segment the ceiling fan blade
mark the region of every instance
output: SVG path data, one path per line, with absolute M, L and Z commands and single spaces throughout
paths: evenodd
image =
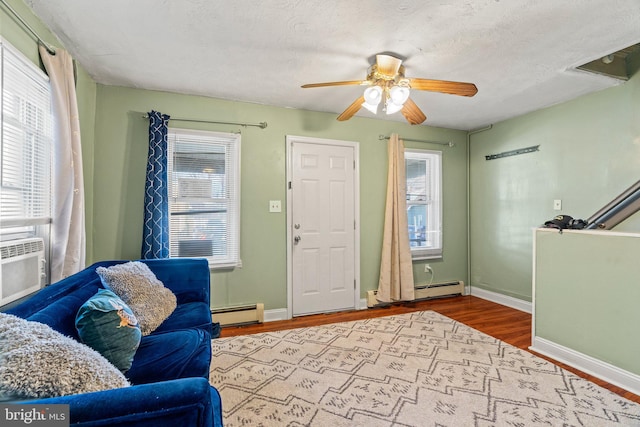
M 422 124 L 426 119 L 425 115 L 413 100 L 409 98 L 404 104 L 401 113 L 411 125 Z
M 411 89 L 438 92 L 449 94 L 471 97 L 477 93 L 477 87 L 471 83 L 447 81 L 441 80 L 435 80 L 416 78 L 409 78 L 409 84 Z
M 399 70 L 403 60 L 387 55 L 376 55 L 376 63 L 378 72 L 392 77 L 396 76 Z
M 338 116 L 337 119 L 339 121 L 345 121 L 350 119 L 354 115 L 358 112 L 362 105 L 365 101 L 364 96 L 361 96 L 357 99 Z
M 308 88 L 323 87 L 334 86 L 357 85 L 365 85 L 370 84 L 368 81 L 364 80 L 358 80 L 356 81 L 339 81 L 335 82 L 317 83 L 307 84 L 300 86 L 303 88 Z

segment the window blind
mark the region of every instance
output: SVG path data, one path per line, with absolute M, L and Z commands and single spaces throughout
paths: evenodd
M 0 216 L 3 221 L 10 220 L 11 224 L 19 224 L 21 220 L 29 224 L 50 222 L 51 213 L 51 190 L 52 150 L 54 125 L 51 103 L 51 91 L 47 76 L 4 41 L 0 40 L 2 89 L 1 154 L 2 170 L 1 174 Z
M 170 228 L 170 257 L 206 257 L 212 266 L 236 266 L 239 262 L 239 234 L 240 212 L 239 208 L 240 176 L 239 172 L 240 134 L 198 131 L 170 128 L 168 134 L 168 166 Z

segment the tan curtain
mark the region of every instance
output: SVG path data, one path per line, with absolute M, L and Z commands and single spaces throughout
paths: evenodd
M 413 268 L 409 242 L 406 206 L 406 187 L 404 149 L 404 145 L 397 134 L 392 134 L 389 140 L 388 151 L 388 165 L 387 192 L 382 252 L 379 283 L 377 297 L 379 301 L 386 302 L 406 300 L 414 300 Z
M 85 229 L 83 172 L 79 120 L 74 77 L 73 59 L 65 50 L 57 48 L 55 55 L 51 55 L 44 46 L 40 46 L 40 55 L 44 64 L 52 86 L 54 115 L 56 120 L 56 141 L 54 145 L 53 205 L 51 269 L 51 282 L 57 281 L 79 271 L 85 267 L 86 240 Z

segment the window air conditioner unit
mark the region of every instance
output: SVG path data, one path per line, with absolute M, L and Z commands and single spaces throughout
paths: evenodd
M 0 242 L 0 305 L 4 305 L 15 300 L 30 294 L 38 290 L 43 286 L 46 275 L 45 270 L 45 261 L 44 242 L 42 238 L 27 238 Z

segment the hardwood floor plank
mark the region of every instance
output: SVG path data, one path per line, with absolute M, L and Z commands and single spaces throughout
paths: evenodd
M 322 314 L 299 317 L 289 320 L 269 322 L 261 324 L 222 327 L 221 337 L 227 337 L 290 329 L 316 326 L 324 324 L 357 320 L 408 313 L 416 311 L 432 310 L 526 351 L 530 352 L 598 385 L 632 401 L 640 404 L 640 396 L 573 368 L 529 350 L 531 343 L 531 326 L 532 316 L 524 312 L 473 296 L 452 297 L 414 302 L 401 303 L 388 306 L 361 310 Z

